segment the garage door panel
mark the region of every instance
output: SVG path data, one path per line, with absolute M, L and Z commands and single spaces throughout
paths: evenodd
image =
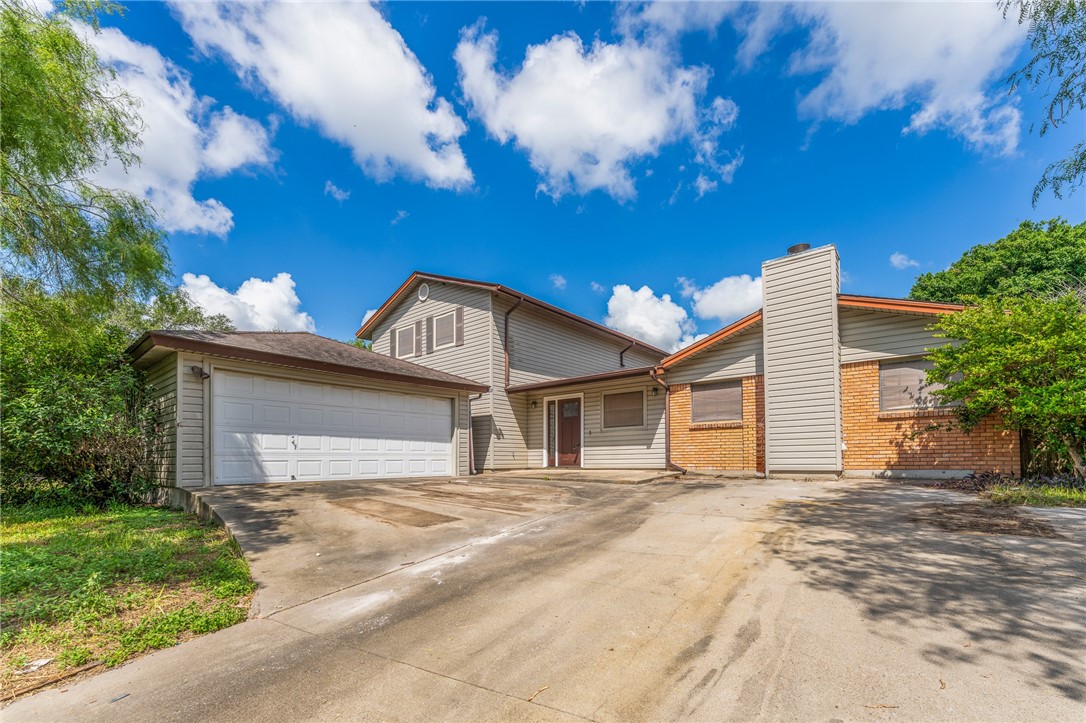
M 213 380 L 213 432 L 215 481 L 219 484 L 274 481 L 335 479 L 408 475 L 450 475 L 452 468 L 453 403 L 451 399 L 316 384 L 217 371 Z

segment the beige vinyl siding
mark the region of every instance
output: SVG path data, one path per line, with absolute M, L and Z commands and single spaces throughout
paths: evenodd
M 436 349 L 430 354 L 425 354 L 426 342 L 424 337 L 419 354 L 404 358 L 412 362 L 492 386 L 492 355 L 491 346 L 494 335 L 494 326 L 491 314 L 491 293 L 487 290 L 428 280 L 429 294 L 426 301 L 419 301 L 417 291 L 421 282 L 417 281 L 404 294 L 401 301 L 372 332 L 373 351 L 388 356 L 390 349 L 390 332 L 395 329 L 414 324 L 431 316 L 437 317 L 455 310 L 459 305 L 464 308 L 463 345 Z M 472 425 L 476 468 L 481 469 L 487 467 L 492 427 L 492 407 L 491 394 L 487 393 L 471 402 Z
M 510 398 L 505 392 L 504 324 L 506 311 L 516 302 L 505 297 L 495 295 L 492 300 L 491 361 L 493 372 L 492 391 L 489 395 L 491 407 L 491 426 L 485 464 L 477 464 L 478 469 L 515 469 L 528 467 L 528 453 L 526 441 L 527 412 L 526 401 L 523 397 Z M 522 304 L 510 317 L 510 332 L 513 339 L 517 339 L 515 319 L 525 310 Z
M 758 324 L 695 354 L 667 371 L 666 380 L 669 384 L 680 384 L 732 379 L 763 374 L 763 349 L 762 326 Z
M 522 304 L 508 319 L 511 339 L 510 354 L 510 386 L 587 375 L 621 369 L 619 355 L 628 343 L 589 331 L 582 325 L 567 321 Z M 625 354 L 625 367 L 647 366 L 660 360 L 635 347 Z M 503 300 L 504 308 L 495 310 L 495 318 L 503 325 L 503 315 L 509 304 Z
M 834 247 L 828 246 L 767 262 L 763 266 L 763 341 L 766 412 L 766 460 L 768 472 L 838 472 L 841 468 L 840 393 L 840 348 L 838 322 L 839 261 Z
M 938 320 L 932 317 L 888 312 L 840 309 L 841 360 L 843 364 L 905 356 L 923 355 L 927 349 L 947 344 L 946 340 L 936 338 L 927 327 Z
M 208 366 L 204 357 L 184 354 L 179 356 L 180 365 L 179 372 L 181 387 L 180 433 L 178 437 L 180 443 L 179 458 L 180 469 L 179 484 L 184 487 L 204 486 L 207 482 L 207 443 L 208 435 L 205 426 L 207 419 L 205 412 L 208 380 L 202 380 L 190 370 L 194 365 L 208 371 Z
M 654 397 L 651 390 L 658 385 L 622 380 L 587 386 L 583 385 L 536 392 L 524 396 L 528 413 L 527 439 L 530 445 L 530 467 L 542 467 L 544 463 L 544 419 L 545 409 L 544 398 L 583 395 L 583 411 L 584 437 L 583 459 L 585 468 L 612 469 L 662 469 L 665 465 L 665 429 L 664 420 L 665 396 L 661 388 Z M 603 429 L 602 408 L 603 393 L 644 391 L 646 403 L 644 426 Z M 536 409 L 530 409 L 530 401 L 536 401 Z
M 175 486 L 177 482 L 177 386 L 178 366 L 177 353 L 169 353 L 160 361 L 149 368 L 146 373 L 146 380 L 153 388 L 153 396 L 156 409 L 156 418 L 158 433 L 158 483 L 168 486 Z
M 663 358 L 660 354 L 645 350 L 638 346 L 625 353 L 624 357 L 624 367 L 629 368 L 633 368 L 657 365 Z

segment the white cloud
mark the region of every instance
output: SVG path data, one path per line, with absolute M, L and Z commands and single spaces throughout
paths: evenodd
M 738 108 L 732 100 L 718 98 L 701 107 L 711 70 L 704 66 L 683 66 L 675 49 L 665 43 L 643 42 L 628 37 L 614 44 L 596 40 L 588 47 L 574 32 L 555 36 L 541 44 L 527 47 L 522 65 L 512 73 L 497 69 L 497 34 L 483 32 L 481 23 L 463 30 L 455 54 L 463 93 L 472 110 L 493 137 L 503 144 L 511 141 L 528 155 L 530 164 L 540 177 L 539 190 L 556 199 L 569 193 L 586 194 L 600 189 L 618 200 L 630 200 L 637 195 L 630 168 L 637 161 L 657 155 L 663 146 L 686 140 L 694 147 L 698 162 L 714 172 L 720 156 L 719 136 L 734 124 Z
M 549 276 L 549 279 L 556 290 L 564 290 L 567 286 L 567 281 L 565 277 L 560 274 L 554 273 Z
M 590 287 L 593 292 L 597 294 L 604 294 L 607 290 L 605 286 L 595 281 L 590 282 Z
M 330 180 L 327 180 L 324 189 L 324 194 L 330 196 L 337 201 L 343 202 L 349 199 L 351 194 L 350 190 L 341 189 Z
M 93 181 L 107 187 L 123 189 L 148 200 L 157 212 L 160 225 L 164 230 L 226 236 L 233 226 L 232 212 L 218 199 L 197 200 L 193 195 L 194 185 L 200 178 L 225 175 L 240 168 L 272 165 L 276 155 L 271 147 L 270 132 L 257 121 L 236 113 L 229 106 L 211 113 L 212 100 L 195 93 L 186 72 L 152 47 L 132 40 L 115 28 L 105 28 L 98 34 L 84 26 L 77 26 L 97 50 L 101 61 L 116 71 L 116 84 L 139 100 L 138 113 L 142 120 L 141 145 L 138 150 L 141 162 L 126 169 L 114 159 L 95 174 Z
M 970 148 L 1007 154 L 1016 150 L 1022 117 L 1015 100 L 1008 100 L 1002 88 L 989 93 L 990 86 L 1001 79 L 1023 43 L 1027 27 L 1004 17 L 995 3 L 872 3 L 799 3 L 783 8 L 774 2 L 756 5 L 754 18 L 738 22 L 748 32 L 739 54 L 740 64 L 749 63 L 767 48 L 773 36 L 795 29 L 789 18 L 809 29 L 808 44 L 793 55 L 790 69 L 793 74 L 822 74 L 821 82 L 799 99 L 799 114 L 816 122 L 830 120 L 850 124 L 877 110 L 916 108 L 903 132 L 922 134 L 939 128 L 961 138 Z
M 397 211 L 396 215 L 391 219 L 390 224 L 392 227 L 397 225 L 410 216 L 409 212 L 401 209 Z
M 378 309 L 368 309 L 364 314 L 361 324 L 361 326 L 364 326 L 376 312 Z
M 700 30 L 714 33 L 722 20 L 735 12 L 737 5 L 730 3 L 711 1 L 675 2 L 665 1 L 663 2 L 647 2 L 640 5 L 630 2 L 619 4 L 616 9 L 616 29 L 625 36 L 632 36 L 642 34 L 653 36 L 677 36 L 683 33 Z
M 697 199 L 701 199 L 705 194 L 716 190 L 718 186 L 718 182 L 710 179 L 703 174 L 699 173 L 694 183 L 695 188 L 697 191 Z
M 919 262 L 900 252 L 894 252 L 889 258 L 890 265 L 899 270 L 904 270 L 911 267 L 919 267 Z
M 672 301 L 669 293 L 657 297 L 649 286 L 643 286 L 635 292 L 629 285 L 621 284 L 613 287 L 611 297 L 608 302 L 608 314 L 603 321 L 607 326 L 666 350 L 676 350 L 679 344 L 693 338 L 695 327 L 686 310 Z
M 233 293 L 217 285 L 207 275 L 183 274 L 181 287 L 193 301 L 210 314 L 222 314 L 228 317 L 239 330 L 255 330 L 314 331 L 315 323 L 310 315 L 300 310 L 301 302 L 295 291 L 295 283 L 289 273 L 282 272 L 269 281 L 253 277 L 247 280 Z
M 693 309 L 696 316 L 702 319 L 716 319 L 725 325 L 762 307 L 762 280 L 761 276 L 753 278 L 747 274 L 728 276 L 705 288 L 698 287 L 691 279 L 681 277 L 677 280 L 683 298 L 693 298 Z
M 669 350 L 673 353 L 682 349 L 707 337 L 709 335 L 705 333 L 697 333 L 699 334 L 685 335 Z
M 439 188 L 465 188 L 474 180 L 458 141 L 467 128 L 446 99 L 437 95 L 433 80 L 402 38 L 376 8 L 366 3 L 210 3 L 174 2 L 173 8 L 201 52 L 221 54 L 244 80 L 264 88 L 298 121 L 315 125 L 322 134 L 349 147 L 357 164 L 369 175 L 380 182 L 401 174 Z

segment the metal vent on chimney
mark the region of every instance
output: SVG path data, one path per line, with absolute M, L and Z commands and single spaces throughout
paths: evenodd
M 800 243 L 792 246 L 787 249 L 787 254 L 790 255 L 801 253 L 810 249 L 811 247 L 809 243 Z

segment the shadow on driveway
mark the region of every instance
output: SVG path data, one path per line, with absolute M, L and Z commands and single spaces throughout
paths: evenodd
M 1034 686 L 1048 686 L 1073 701 L 1086 701 L 1086 682 L 1081 675 L 1083 653 L 1086 649 L 1086 515 L 1076 511 L 1037 511 L 1021 508 L 994 508 L 978 502 L 971 496 L 910 486 L 875 483 L 844 489 L 828 500 L 782 502 L 778 510 L 790 526 L 789 539 L 777 540 L 775 552 L 803 574 L 807 586 L 846 594 L 874 624 L 888 620 L 907 627 L 942 628 L 960 632 L 965 643 L 929 644 L 921 652 L 930 663 L 981 663 L 992 655 L 1005 661 Z

